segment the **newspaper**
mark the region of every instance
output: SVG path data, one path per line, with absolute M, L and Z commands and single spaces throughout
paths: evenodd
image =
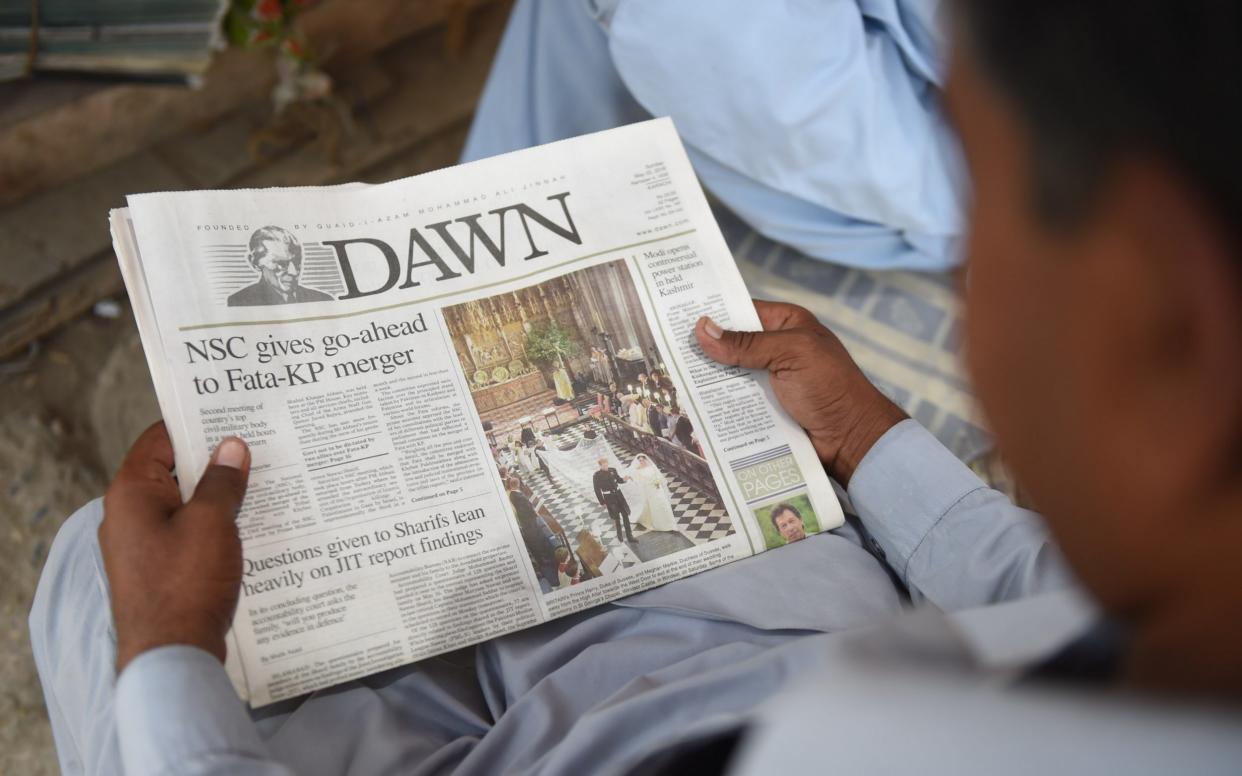
M 758 317 L 670 120 L 659 119 L 378 185 L 140 194 L 111 215 L 113 238 L 187 499 L 218 440 L 236 434 L 251 445 L 253 471 L 239 521 L 245 572 L 225 663 L 240 697 L 256 707 L 453 650 L 675 580 L 840 525 L 842 509 L 805 433 L 777 406 L 765 374 L 721 366 L 704 357 L 691 332 L 702 314 L 735 329 L 759 329 Z

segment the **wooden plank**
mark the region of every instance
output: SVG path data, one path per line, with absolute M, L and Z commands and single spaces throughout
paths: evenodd
M 220 188 L 249 171 L 271 163 L 273 159 L 304 143 L 310 136 L 310 130 L 285 136 L 271 131 L 274 125 L 269 102 L 261 99 L 205 126 L 195 127 L 155 148 L 155 153 L 189 182 L 187 187 L 198 189 Z M 334 92 L 348 107 L 357 108 L 379 99 L 395 87 L 391 75 L 372 58 L 348 62 L 333 72 Z M 261 136 L 266 138 L 259 149 L 252 141 Z
M 248 150 L 248 142 L 252 134 L 268 120 L 266 106 L 257 106 L 227 116 L 204 127 L 194 129 L 154 148 L 156 155 L 179 173 L 187 182 L 187 188 L 200 189 L 217 188 L 259 163 Z
M 215 56 L 200 89 L 171 85 L 124 85 L 95 90 L 73 101 L 51 100 L 49 110 L 23 111 L 24 118 L 0 131 L 0 207 L 8 206 L 174 136 L 193 126 L 208 123 L 237 107 L 268 96 L 275 78 L 270 52 L 229 50 Z M 324 61 L 360 59 L 408 35 L 445 22 L 457 3 L 470 7 L 494 4 L 495 0 L 367 0 L 330 0 L 308 11 L 300 22 L 313 48 L 326 54 Z
M 420 174 L 454 165 L 458 162 L 471 123 L 467 120 L 412 147 L 403 149 L 357 173 L 353 179 L 365 182 L 379 183 Z
M 45 112 L 56 109 L 68 103 L 81 99 L 89 94 L 110 88 L 108 84 L 91 80 L 26 79 L 0 83 L 0 131 Z
M 89 310 L 98 299 L 122 293 L 123 285 L 116 259 L 111 250 L 107 250 L 75 268 L 72 272 L 57 278 L 57 282 L 40 287 L 17 305 L 0 312 L 0 359 L 10 358 L 22 352 L 29 344 Z
M 379 50 L 407 37 L 420 33 L 442 24 L 454 14 L 496 4 L 495 0 L 370 0 L 362 4 L 354 0 L 330 0 L 316 7 L 299 20 L 300 27 L 322 57 L 329 61 L 336 57 L 347 58 Z
M 73 186 L 53 190 L 0 213 L 0 310 L 15 304 L 33 290 L 74 267 L 84 259 L 106 250 L 111 242 L 107 221 L 108 209 L 124 205 L 126 193 L 185 189 L 188 183 L 152 152 L 144 152 L 83 178 Z
M 275 78 L 270 59 L 257 51 L 229 51 L 215 58 L 204 87 L 196 90 L 170 85 L 125 85 L 98 91 L 17 124 L 0 133 L 0 207 L 10 205 L 112 163 L 146 147 L 173 136 L 194 125 L 207 122 L 242 104 L 266 97 Z

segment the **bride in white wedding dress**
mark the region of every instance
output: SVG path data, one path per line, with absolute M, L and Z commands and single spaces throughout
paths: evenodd
M 671 506 L 671 497 L 667 480 L 646 454 L 639 454 L 628 467 L 619 472 L 623 477 L 628 477 L 637 488 L 637 500 L 631 498 L 630 503 L 632 519 L 650 530 L 657 531 L 679 531 Z
M 592 439 L 584 438 L 568 451 L 550 447 L 535 452 L 548 466 L 555 478 L 567 483 L 592 503 L 596 502 L 593 480 L 600 458 L 605 458 L 626 482 L 620 488 L 629 506 L 632 523 L 651 531 L 679 531 L 671 505 L 671 495 L 666 478 L 646 454 L 640 454 L 627 466 L 623 466 L 603 436 Z

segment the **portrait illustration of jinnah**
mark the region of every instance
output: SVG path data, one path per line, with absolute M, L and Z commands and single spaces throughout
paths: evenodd
M 332 300 L 332 296 L 317 290 L 299 285 L 303 258 L 302 245 L 295 235 L 281 227 L 268 225 L 256 230 L 249 239 L 248 262 L 259 274 L 259 278 L 252 284 L 241 289 L 227 298 L 227 306 L 250 306 L 269 305 Z

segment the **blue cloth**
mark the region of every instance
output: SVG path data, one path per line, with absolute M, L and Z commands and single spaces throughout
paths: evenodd
M 1062 643 L 1080 643 L 1091 636 L 1075 638 L 1095 616 L 1090 606 L 1071 593 L 1057 593 L 940 616 L 924 609 L 890 625 L 818 640 L 819 651 L 805 664 L 806 674 L 797 687 L 779 695 L 755 714 L 741 751 L 729 771 L 736 776 L 821 772 L 884 774 L 1006 774 L 1018 776 L 1124 774 L 1235 774 L 1242 759 L 1242 715 L 1237 708 L 1168 700 L 1071 685 L 1013 687 L 1024 667 L 1046 660 Z
M 983 484 L 915 422 L 907 420 L 887 433 L 862 462 L 848 489 L 864 530 L 850 526 L 467 650 L 374 676 L 251 713 L 235 698 L 223 668 L 201 650 L 173 645 L 138 656 L 116 681 L 107 588 L 95 535 L 102 504 L 94 501 L 67 520 L 51 550 L 30 618 L 34 650 L 65 774 L 136 774 L 621 773 L 648 754 L 714 731 L 745 724 L 757 708 L 809 672 L 821 669 L 832 640 L 854 629 L 886 621 L 903 610 L 902 598 L 887 566 L 900 575 L 915 597 L 951 609 L 1064 588 L 1072 583 L 1036 516 L 1013 506 Z
M 762 234 L 818 259 L 876 269 L 944 270 L 958 262 L 963 171 L 956 143 L 936 104 L 944 68 L 936 22 L 939 0 L 774 0 L 758 6 L 747 0 L 682 0 L 672 3 L 635 0 L 518 0 L 497 55 L 462 157 L 467 161 L 661 115 L 672 116 L 704 186 Z

